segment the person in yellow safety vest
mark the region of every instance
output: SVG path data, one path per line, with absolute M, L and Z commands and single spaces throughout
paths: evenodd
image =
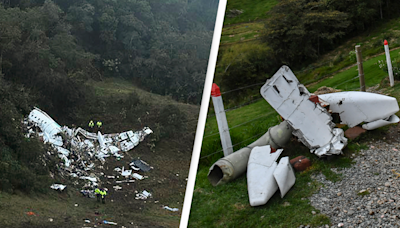
M 102 125 L 102 122 L 101 121 L 97 121 L 96 126 L 97 124 L 98 129 L 101 129 Z
M 95 194 L 97 198 L 97 201 L 100 202 L 101 190 L 98 188 L 95 189 Z
M 100 202 L 100 196 L 102 200 L 103 205 L 105 202 L 105 197 L 107 194 L 108 189 L 106 188 L 102 189 L 96 188 L 95 191 L 95 193 L 97 197 L 97 201 Z
M 93 129 L 94 125 L 94 124 L 93 120 L 90 120 L 89 125 L 88 123 L 89 128 Z

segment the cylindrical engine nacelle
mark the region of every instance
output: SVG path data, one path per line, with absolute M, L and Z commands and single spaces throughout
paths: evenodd
M 208 178 L 210 182 L 213 186 L 226 183 L 236 178 L 245 172 L 247 166 L 250 153 L 252 149 L 256 146 L 262 146 L 269 145 L 275 149 L 281 148 L 288 143 L 291 137 L 292 133 L 292 129 L 287 121 L 283 121 L 283 122 L 275 126 L 270 128 L 265 134 L 255 141 L 249 145 L 227 156 L 220 159 L 210 167 L 210 170 L 208 174 Z

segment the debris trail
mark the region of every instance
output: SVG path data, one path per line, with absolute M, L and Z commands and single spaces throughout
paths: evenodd
M 148 135 L 152 133 L 152 129 L 145 127 L 139 131 L 134 132 L 130 131 L 120 133 L 108 134 L 103 134 L 99 131 L 96 133 L 89 132 L 79 127 L 75 128 L 62 127 L 56 122 L 46 113 L 38 108 L 34 108 L 29 115 L 23 122 L 27 131 L 26 137 L 31 137 L 35 135 L 39 136 L 44 142 L 51 145 L 52 150 L 48 151 L 47 155 L 52 156 L 58 156 L 62 162 L 56 165 L 61 175 L 65 177 L 68 176 L 86 181 L 81 192 L 84 195 L 91 197 L 93 194 L 93 188 L 101 184 L 99 177 L 105 175 L 98 169 L 102 170 L 107 157 L 113 156 L 118 159 L 122 159 L 124 157 L 123 153 L 132 149 L 140 143 Z M 126 178 L 131 178 L 142 179 L 141 175 L 131 176 L 135 174 L 132 170 L 124 170 L 124 166 L 120 174 Z M 62 185 L 51 185 L 55 189 L 60 189 Z M 100 160 L 102 165 L 95 161 Z

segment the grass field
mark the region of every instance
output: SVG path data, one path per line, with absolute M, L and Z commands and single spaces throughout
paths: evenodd
M 224 25 L 229 25 L 239 23 L 249 22 L 263 19 L 267 18 L 267 13 L 272 7 L 279 2 L 276 0 L 254 0 L 250 1 L 236 0 L 229 0 L 227 3 L 226 12 L 226 16 L 224 21 Z M 244 12 L 238 16 L 234 17 L 230 17 L 230 10 L 241 10 Z

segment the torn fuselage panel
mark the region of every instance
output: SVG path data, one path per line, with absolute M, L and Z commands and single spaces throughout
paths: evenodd
M 290 164 L 288 157 L 282 157 L 278 165 L 276 161 L 284 149 L 278 149 L 273 154 L 271 148 L 268 144 L 267 146 L 257 146 L 252 149 L 248 162 L 247 175 L 247 180 L 249 200 L 251 206 L 259 206 L 265 204 L 274 194 L 279 188 L 282 198 L 295 183 L 295 177 L 293 169 Z
M 317 96 L 330 104 L 330 110 L 334 113 L 338 113 L 342 124 L 346 124 L 351 128 L 363 122 L 370 123 L 362 127 L 365 129 L 370 130 L 389 124 L 399 122 L 398 117 L 393 115 L 400 110 L 396 98 L 374 93 L 354 91 L 350 91 L 348 92 L 340 92 L 321 95 Z M 372 122 L 376 122 L 373 125 Z
M 335 125 L 326 109 L 319 104 L 309 100 L 310 94 L 306 88 L 299 82 L 294 74 L 287 66 L 283 66 L 266 83 L 261 89 L 261 94 L 268 103 L 294 128 L 293 135 L 297 136 L 301 142 L 307 146 L 311 151 L 319 156 L 335 154 L 340 154 L 345 145 L 347 145 L 347 140 L 343 134 L 343 130 L 339 129 L 332 129 Z

